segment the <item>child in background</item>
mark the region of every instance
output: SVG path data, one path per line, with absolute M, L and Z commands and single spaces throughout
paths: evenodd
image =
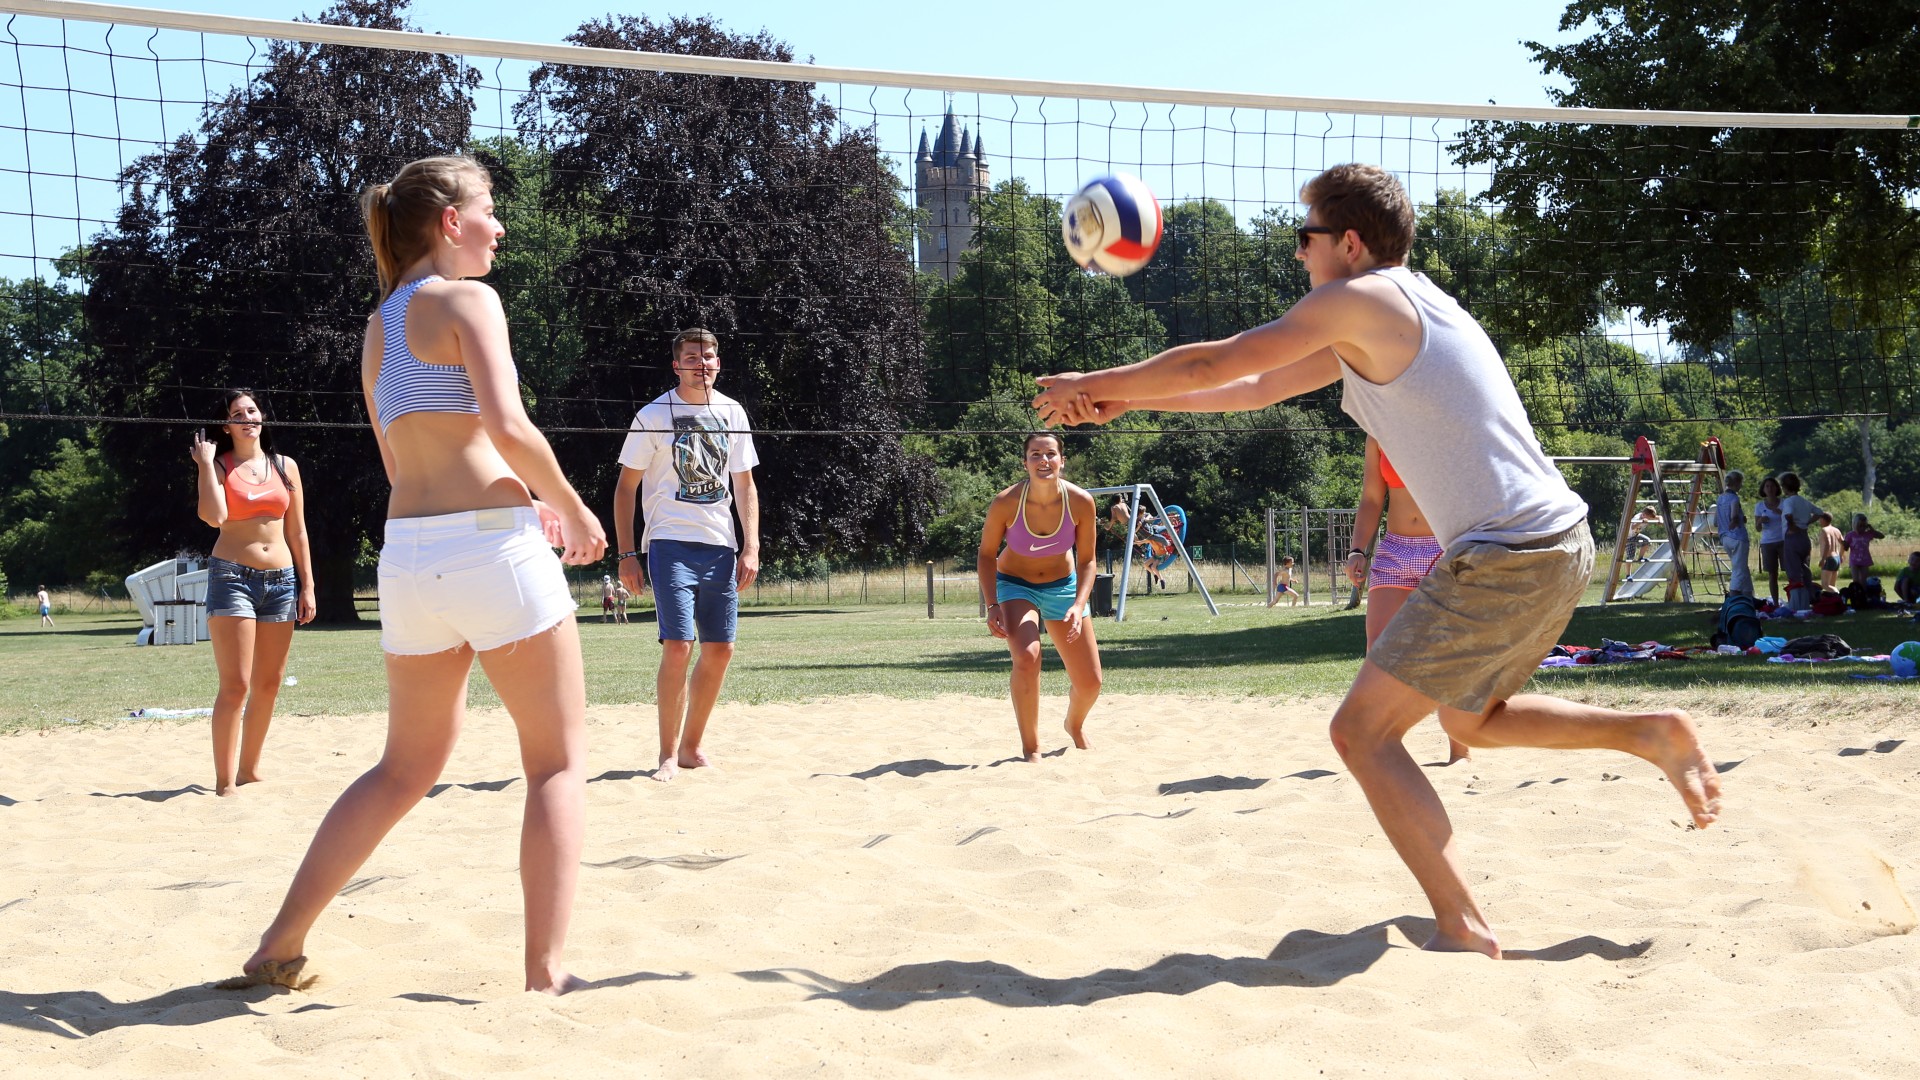
M 1883 534 L 1871 528 L 1865 514 L 1855 514 L 1853 520 L 1853 529 L 1843 537 L 1842 545 L 1848 557 L 1850 582 L 1860 582 L 1870 575 L 1872 563 L 1870 551 L 1870 540 L 1884 538 Z
M 1282 596 L 1288 597 L 1290 606 L 1301 603 L 1301 594 L 1293 587 L 1293 576 L 1294 558 L 1282 557 L 1274 575 L 1268 607 L 1276 606 Z

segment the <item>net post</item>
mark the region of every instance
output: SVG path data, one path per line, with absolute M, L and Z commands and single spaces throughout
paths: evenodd
M 1262 591 L 1269 606 L 1274 603 L 1273 584 L 1277 568 L 1275 555 L 1276 537 L 1276 510 L 1270 506 L 1265 509 L 1265 577 L 1263 582 Z

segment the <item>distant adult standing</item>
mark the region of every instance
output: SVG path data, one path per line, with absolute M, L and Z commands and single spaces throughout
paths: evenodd
M 316 616 L 315 589 L 304 517 L 304 493 L 297 463 L 275 452 L 255 394 L 242 388 L 225 393 L 223 414 L 229 419 L 210 441 L 197 429 L 191 451 L 198 479 L 198 513 L 203 521 L 220 531 L 208 565 L 206 607 L 219 684 L 211 721 L 217 794 L 224 797 L 260 779 L 259 762 L 288 661 L 295 622 L 308 623 Z
M 739 591 L 750 588 L 760 568 L 759 498 L 751 469 L 758 464 L 747 413 L 737 401 L 713 389 L 721 370 L 718 337 L 705 329 L 687 329 L 674 336 L 670 349 L 677 385 L 639 410 L 619 456 L 621 471 L 613 501 L 620 579 L 637 595 L 653 582 L 661 656 L 656 682 L 660 750 L 653 780 L 671 781 L 681 769 L 710 765 L 701 743 L 735 648 Z M 633 542 L 636 491 L 644 524 L 637 548 Z M 697 663 L 692 663 L 696 637 L 700 645 Z M 736 537 L 735 508 L 741 529 Z
M 614 621 L 616 598 L 616 590 L 614 581 L 611 575 L 603 575 L 602 598 L 602 624 Z
M 1819 527 L 1820 543 L 1820 556 L 1819 567 L 1822 588 L 1837 588 L 1840 557 L 1846 550 L 1846 539 L 1834 524 L 1831 513 L 1822 511 L 1815 519 Z
M 987 609 L 988 632 L 1007 642 L 1012 660 L 1010 690 L 1024 761 L 1040 761 L 1038 722 L 1042 653 L 1040 638 L 1042 630 L 1051 638 L 1069 677 L 1070 689 L 1065 728 L 1077 748 L 1088 749 L 1083 726 L 1101 691 L 1102 675 L 1097 643 L 1087 608 L 1093 577 L 1097 523 L 1094 496 L 1063 479 L 1064 464 L 1060 436 L 1050 433 L 1028 435 L 1022 452 L 1028 479 L 1000 492 L 988 508 L 976 559 L 981 595 L 995 597 Z
M 1762 570 L 1769 577 L 1770 597 L 1776 604 L 1779 600 L 1779 579 L 1786 528 L 1786 519 L 1782 505 L 1781 486 L 1776 478 L 1769 476 L 1761 481 L 1758 499 L 1754 505 L 1753 520 L 1758 527 Z
M 1744 484 L 1744 473 L 1736 469 L 1725 474 L 1722 494 L 1717 499 L 1715 509 L 1715 526 L 1719 543 L 1728 556 L 1730 567 L 1728 594 L 1753 595 L 1753 584 L 1749 562 L 1749 536 L 1746 517 L 1739 494 Z
M 1811 538 L 1809 532 L 1813 519 L 1821 510 L 1801 495 L 1802 482 L 1798 474 L 1790 471 L 1781 474 L 1779 480 L 1783 493 L 1781 507 L 1785 520 L 1785 535 L 1782 554 L 1782 562 L 1788 578 L 1789 590 L 1796 584 L 1811 587 L 1813 580 L 1810 566 L 1811 558 Z
M 51 616 L 51 608 L 50 597 L 44 585 L 38 585 L 36 593 L 36 598 L 41 628 L 54 628 L 54 622 Z

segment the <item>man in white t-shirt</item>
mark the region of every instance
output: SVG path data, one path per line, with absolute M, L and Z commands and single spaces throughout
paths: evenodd
M 710 331 L 689 328 L 674 337 L 671 352 L 678 385 L 639 410 L 619 456 L 621 468 L 614 505 L 620 580 L 637 595 L 653 582 L 662 653 L 656 687 L 661 749 L 654 780 L 671 781 L 680 769 L 709 765 L 700 743 L 733 653 L 739 591 L 751 586 L 759 571 L 759 500 L 751 469 L 758 464 L 747 415 L 740 403 L 713 390 L 720 368 L 717 338 Z M 636 490 L 645 526 L 638 546 L 633 543 Z M 688 672 L 696 636 L 701 645 L 689 687 Z M 737 505 L 741 529 L 737 542 L 733 515 Z M 643 579 L 640 559 L 648 566 Z

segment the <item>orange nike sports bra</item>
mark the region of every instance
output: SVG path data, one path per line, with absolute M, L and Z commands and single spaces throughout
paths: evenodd
M 283 518 L 290 507 L 290 493 L 277 468 L 270 460 L 265 481 L 253 482 L 228 454 L 223 456 L 226 471 L 224 483 L 229 521 L 263 518 Z
M 1383 449 L 1378 456 L 1383 480 L 1389 489 L 1405 489 L 1406 485 L 1393 467 Z

